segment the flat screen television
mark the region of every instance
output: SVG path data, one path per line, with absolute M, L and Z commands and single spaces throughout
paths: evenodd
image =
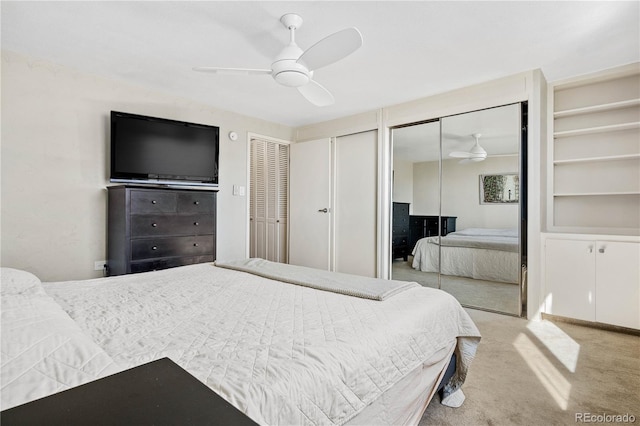
M 111 182 L 141 183 L 175 185 L 218 186 L 219 136 L 219 127 L 111 111 L 111 154 L 110 177 Z

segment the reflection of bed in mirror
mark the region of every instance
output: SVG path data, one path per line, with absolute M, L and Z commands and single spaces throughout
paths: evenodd
M 468 228 L 463 230 L 447 234 L 443 237 L 429 237 L 418 240 L 412 252 L 414 257 L 412 267 L 417 270 L 425 272 L 440 272 L 444 275 L 467 277 L 474 279 L 519 284 L 520 264 L 520 254 L 518 233 L 516 229 Z M 442 255 L 439 268 L 439 251 L 441 245 Z

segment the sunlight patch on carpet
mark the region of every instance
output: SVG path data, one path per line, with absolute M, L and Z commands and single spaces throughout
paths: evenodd
M 571 389 L 571 385 L 564 377 L 547 357 L 526 334 L 520 333 L 513 343 L 515 348 L 527 364 L 534 373 L 541 384 L 562 410 L 567 410 Z
M 526 326 L 545 346 L 570 373 L 575 373 L 578 361 L 580 350 L 580 345 L 556 325 L 549 321 L 532 321 Z

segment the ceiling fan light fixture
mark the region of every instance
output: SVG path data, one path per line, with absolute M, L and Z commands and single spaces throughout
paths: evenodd
M 308 84 L 310 80 L 309 75 L 303 72 L 295 70 L 285 70 L 274 75 L 274 79 L 279 83 L 285 86 L 292 87 L 299 87 Z
M 288 87 L 299 87 L 308 84 L 311 79 L 310 73 L 306 67 L 295 62 L 295 60 L 286 59 L 277 61 L 272 64 L 273 78 L 279 83 Z

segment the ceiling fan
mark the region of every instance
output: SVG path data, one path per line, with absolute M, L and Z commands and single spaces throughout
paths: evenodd
M 479 145 L 479 139 L 482 135 L 479 133 L 475 133 L 471 136 L 473 136 L 475 140 L 475 144 L 473 146 L 468 152 L 462 151 L 455 151 L 450 153 L 449 156 L 453 158 L 459 158 L 463 159 L 460 163 L 464 163 L 472 161 L 477 162 L 485 160 L 487 157 L 487 151 Z
M 196 67 L 192 69 L 196 71 L 224 74 L 271 75 L 275 81 L 285 86 L 294 87 L 310 102 L 317 106 L 326 106 L 334 103 L 334 97 L 329 91 L 313 79 L 313 71 L 336 62 L 352 53 L 360 47 L 363 41 L 362 36 L 356 28 L 348 28 L 329 35 L 304 51 L 295 42 L 295 32 L 304 22 L 298 14 L 289 13 L 282 16 L 279 21 L 290 31 L 290 43 L 282 49 L 273 62 L 270 69 L 223 68 L 217 67 Z

